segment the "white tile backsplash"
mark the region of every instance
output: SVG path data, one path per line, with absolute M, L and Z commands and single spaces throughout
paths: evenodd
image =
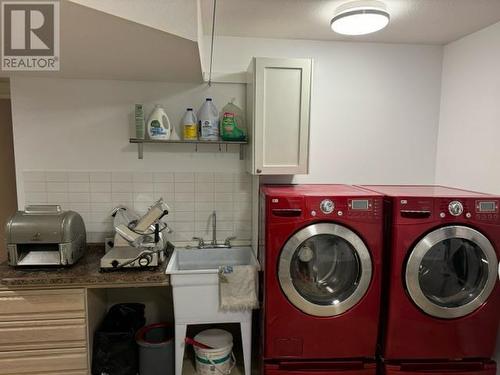
M 171 211 L 165 220 L 173 231 L 169 238 L 175 242 L 191 242 L 192 236 L 203 236 L 208 242 L 212 236 L 211 214 L 215 208 L 217 212 L 217 237 L 221 241 L 230 236 L 237 236 L 238 240 L 250 242 L 251 236 L 251 176 L 243 173 L 140 172 L 118 171 L 24 171 L 22 175 L 24 187 L 26 204 L 59 204 L 66 210 L 73 210 L 81 213 L 86 225 L 89 242 L 101 242 L 113 232 L 112 219 L 109 215 L 111 209 L 119 205 L 124 205 L 134 209 L 141 214 L 145 212 L 153 202 L 162 197 L 170 207 Z
M 25 182 L 24 184 L 25 192 L 46 192 L 47 190 L 46 182 L 39 182 L 32 181 L 28 182 Z
M 68 196 L 69 203 L 89 203 L 90 201 L 90 193 L 84 193 L 69 193 Z
M 222 182 L 233 182 L 234 180 L 234 174 L 226 173 L 215 173 L 215 182 L 221 183 Z
M 47 192 L 67 192 L 68 190 L 68 186 L 67 182 L 47 182 L 46 185 Z
M 112 182 L 132 182 L 133 180 L 133 173 L 129 172 L 112 172 Z
M 114 193 L 127 192 L 131 192 L 133 189 L 133 184 L 130 182 L 117 182 L 113 181 L 111 187 L 111 191 Z
M 152 182 L 144 182 L 142 181 L 138 182 L 134 181 L 133 186 L 133 192 L 154 192 L 154 186 Z
M 47 203 L 47 192 L 30 192 L 26 191 L 25 194 L 26 205 L 33 204 L 42 204 Z
M 195 182 L 198 183 L 209 183 L 207 182 L 213 183 L 214 181 L 214 174 L 212 173 L 207 172 L 205 173 L 196 173 L 195 176 Z
M 51 172 L 46 172 L 45 174 L 47 183 L 48 182 L 67 182 L 68 180 L 68 173 L 66 172 L 62 172 L 55 171 Z
M 132 176 L 133 178 L 133 182 L 136 183 L 149 183 L 153 182 L 153 173 L 151 172 L 134 172 Z
M 45 181 L 45 172 L 35 171 L 25 171 L 23 174 L 23 179 L 25 183 L 28 182 L 36 182 Z
M 174 181 L 177 183 L 193 183 L 195 180 L 194 173 L 184 172 L 178 172 L 174 173 Z
M 164 182 L 155 182 L 153 183 L 154 191 L 157 192 L 168 192 L 173 193 L 174 191 L 174 183 Z
M 71 182 L 86 182 L 88 183 L 90 181 L 90 177 L 88 172 L 68 172 L 68 181 Z
M 67 189 L 68 187 L 68 192 L 89 192 L 90 190 L 90 183 L 88 182 L 68 182 Z
M 89 172 L 90 182 L 111 182 L 111 178 L 112 174 L 111 172 Z
M 153 176 L 153 181 L 156 182 L 174 182 L 174 174 L 172 173 L 158 172 L 160 173 L 154 173 Z
M 177 181 L 174 185 L 174 190 L 177 194 L 177 192 L 190 193 L 194 193 L 195 189 L 195 186 L 193 182 L 183 182 L 177 183 Z
M 90 183 L 90 192 L 92 193 L 96 192 L 98 193 L 102 193 L 111 192 L 111 183 L 109 182 L 102 182 L 98 183 Z
M 68 193 L 66 192 L 48 192 L 47 195 L 47 203 L 52 204 L 61 204 L 68 203 Z

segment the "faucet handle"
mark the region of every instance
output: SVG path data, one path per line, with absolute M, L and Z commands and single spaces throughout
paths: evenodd
M 229 247 L 231 247 L 231 241 L 235 240 L 238 237 L 234 236 L 230 236 L 225 239 L 224 244 Z
M 204 239 L 200 237 L 192 237 L 193 240 L 198 241 L 198 248 L 202 248 L 204 245 Z

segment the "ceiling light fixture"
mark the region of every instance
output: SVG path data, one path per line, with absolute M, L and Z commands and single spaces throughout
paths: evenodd
M 334 32 L 344 35 L 363 35 L 376 32 L 383 29 L 389 24 L 390 14 L 388 13 L 384 4 L 378 1 L 354 1 L 343 5 L 337 8 L 335 15 L 331 21 L 331 27 Z

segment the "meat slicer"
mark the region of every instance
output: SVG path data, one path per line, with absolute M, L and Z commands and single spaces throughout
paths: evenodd
M 113 223 L 115 232 L 113 240 L 106 243 L 109 249 L 101 259 L 100 265 L 102 270 L 115 270 L 125 268 L 137 268 L 154 267 L 158 266 L 165 260 L 167 249 L 174 246 L 167 239 L 167 234 L 170 230 L 167 224 L 162 218 L 168 215 L 169 209 L 168 205 L 161 199 L 151 206 L 145 215 L 141 217 L 132 209 L 122 206 L 115 207 L 111 214 L 114 219 Z

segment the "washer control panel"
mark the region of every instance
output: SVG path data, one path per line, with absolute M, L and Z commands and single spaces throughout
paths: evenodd
M 335 207 L 335 205 L 333 201 L 329 199 L 325 199 L 321 201 L 320 206 L 320 210 L 325 214 L 330 214 L 334 211 Z
M 344 217 L 364 221 L 371 221 L 376 219 L 381 215 L 382 205 L 382 198 L 378 199 L 375 199 L 371 197 L 367 198 L 362 197 L 358 198 L 322 196 L 306 197 L 306 208 L 309 217 L 319 219 L 332 219 Z
M 497 221 L 499 218 L 499 204 L 498 200 L 477 200 L 475 203 L 476 219 L 483 221 Z

